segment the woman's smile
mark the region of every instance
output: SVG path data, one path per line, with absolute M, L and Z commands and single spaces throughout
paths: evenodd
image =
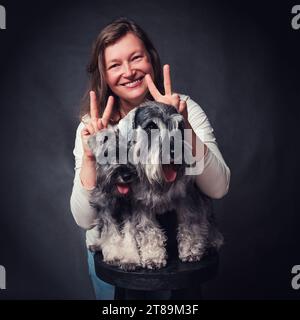
M 135 88 L 140 86 L 141 85 L 144 78 L 144 76 L 143 76 L 141 77 L 140 77 L 132 81 L 127 82 L 120 85 L 127 87 L 125 88 Z

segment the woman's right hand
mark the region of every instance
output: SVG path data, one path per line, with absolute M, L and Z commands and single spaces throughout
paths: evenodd
M 113 96 L 109 96 L 102 118 L 99 118 L 99 113 L 97 105 L 97 100 L 96 95 L 94 91 L 90 91 L 90 114 L 91 118 L 89 122 L 84 125 L 86 126 L 82 129 L 81 134 L 82 141 L 84 153 L 84 157 L 89 159 L 94 160 L 94 156 L 87 143 L 90 136 L 103 129 L 108 127 L 107 126 L 111 118 L 113 112 L 114 98 Z

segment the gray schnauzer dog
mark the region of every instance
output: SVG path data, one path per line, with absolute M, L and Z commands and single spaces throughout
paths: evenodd
M 132 189 L 132 185 L 137 182 L 137 173 L 136 168 L 132 164 L 120 163 L 121 155 L 127 152 L 126 145 L 119 144 L 120 137 L 118 129 L 111 129 L 113 128 L 100 131 L 89 139 L 88 143 L 96 158 L 97 164 L 97 184 L 92 193 L 90 204 L 97 209 L 98 213 L 97 226 L 98 233 L 96 242 L 89 248 L 94 251 L 102 251 L 103 259 L 106 263 L 120 267 L 125 270 L 132 270 L 141 265 L 138 248 L 134 236 L 135 232 L 132 228 L 132 200 L 133 196 Z
M 89 144 L 94 153 L 99 164 L 97 171 L 98 176 L 96 189 L 92 201 L 99 211 L 99 241 L 95 248 L 102 251 L 105 262 L 117 265 L 126 270 L 132 270 L 138 267 L 158 269 L 167 265 L 166 237 L 165 232 L 158 223 L 157 216 L 171 210 L 176 210 L 178 226 L 177 237 L 179 258 L 184 262 L 199 261 L 209 248 L 220 248 L 224 239 L 217 229 L 211 208 L 211 199 L 204 195 L 195 184 L 195 175 L 191 169 L 187 175 L 188 170 L 196 166 L 191 161 L 191 147 L 184 138 L 185 123 L 183 118 L 174 107 L 156 102 L 148 101 L 130 112 L 121 120 L 115 133 L 117 143 L 106 143 L 103 139 L 104 132 L 100 132 L 91 138 Z M 100 160 L 104 144 L 106 153 L 117 146 L 118 154 L 117 161 L 102 165 Z M 121 153 L 127 157 L 127 164 L 121 164 L 119 160 Z

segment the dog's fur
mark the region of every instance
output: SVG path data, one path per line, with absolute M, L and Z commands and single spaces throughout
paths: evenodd
M 195 183 L 195 176 L 185 174 L 186 165 L 182 155 L 191 152 L 191 147 L 183 140 L 184 122 L 183 118 L 174 107 L 156 102 L 148 102 L 131 111 L 122 121 L 116 130 L 112 130 L 117 136 L 116 143 L 105 144 L 103 138 L 106 134 L 102 131 L 90 138 L 89 144 L 96 157 L 98 163 L 97 174 L 97 187 L 92 196 L 92 205 L 96 206 L 99 212 L 99 238 L 93 250 L 102 250 L 104 261 L 111 264 L 117 265 L 126 270 L 131 270 L 141 266 L 151 269 L 164 267 L 167 262 L 166 237 L 164 232 L 157 221 L 156 216 L 170 210 L 176 210 L 178 224 L 177 237 L 179 258 L 184 262 L 199 261 L 209 247 L 220 248 L 223 238 L 216 228 L 211 208 L 211 200 L 200 191 Z M 119 152 L 125 152 L 133 163 L 121 164 L 117 155 L 115 163 L 100 164 L 104 146 L 108 152 L 117 146 Z M 180 145 L 181 159 L 177 159 L 178 153 L 171 137 L 175 133 L 179 133 L 182 138 Z M 170 164 L 163 164 L 163 143 L 169 144 L 170 148 L 167 153 Z M 154 148 L 148 141 L 155 128 L 157 132 L 153 135 L 156 143 Z M 118 184 L 127 183 L 125 188 L 126 194 L 118 192 Z M 127 143 L 117 144 L 118 140 L 123 139 L 127 134 Z

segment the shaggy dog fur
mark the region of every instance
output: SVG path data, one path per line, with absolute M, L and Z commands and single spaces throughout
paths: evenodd
M 126 117 L 122 119 L 117 128 L 101 131 L 90 138 L 89 144 L 97 159 L 97 187 L 93 194 L 91 203 L 99 210 L 99 238 L 93 250 L 101 250 L 105 262 L 115 265 L 127 270 L 133 270 L 137 267 L 156 269 L 166 266 L 167 261 L 166 242 L 166 236 L 155 217 L 169 210 L 176 210 L 178 224 L 177 237 L 179 258 L 185 262 L 199 261 L 203 256 L 208 248 L 219 248 L 224 240 L 217 229 L 212 212 L 211 199 L 204 195 L 195 184 L 195 175 L 186 175 L 186 169 L 193 166 L 183 155 L 191 154 L 191 147 L 184 141 L 184 120 L 174 107 L 156 102 L 148 102 L 131 111 Z M 129 161 L 124 164 L 120 163 L 120 153 L 126 156 Z M 114 162 L 109 154 L 114 154 L 113 150 L 117 150 Z M 103 155 L 108 157 L 110 161 L 103 163 Z M 115 135 L 116 139 L 108 141 L 109 136 Z

